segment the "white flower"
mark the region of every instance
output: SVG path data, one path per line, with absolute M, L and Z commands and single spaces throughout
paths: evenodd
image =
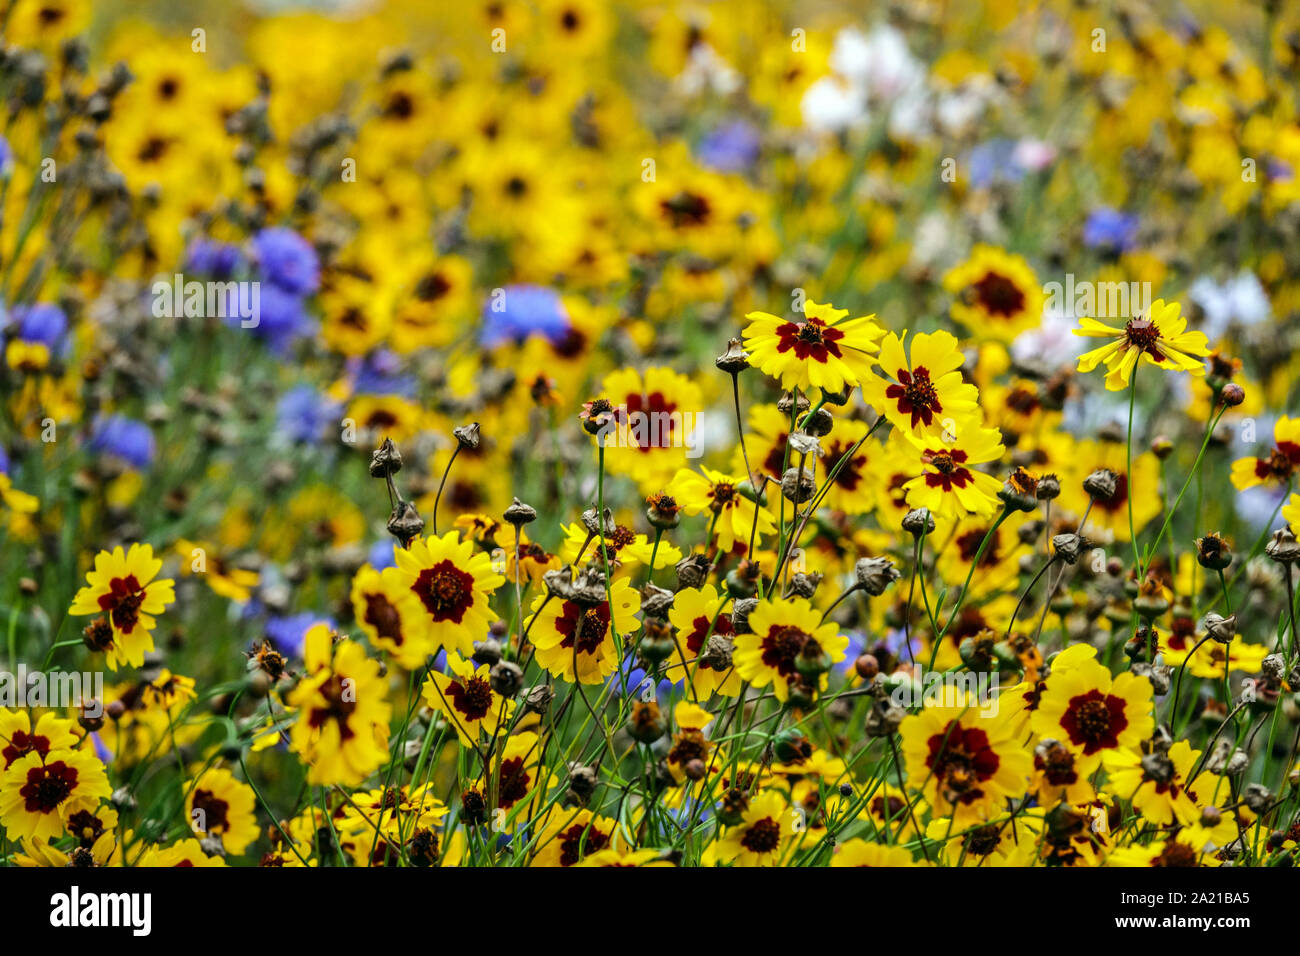
M 828 76 L 814 82 L 805 92 L 801 102 L 801 111 L 805 126 L 815 132 L 839 132 L 865 122 L 867 114 L 865 100 L 858 88 L 838 77 Z

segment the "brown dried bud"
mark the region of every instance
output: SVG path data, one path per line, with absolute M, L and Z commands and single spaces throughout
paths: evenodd
M 1083 481 L 1083 488 L 1090 497 L 1103 504 L 1109 503 L 1116 496 L 1118 477 L 1116 473 L 1108 469 L 1099 469 L 1089 474 Z
M 1223 405 L 1227 407 L 1235 407 L 1240 405 L 1244 402 L 1245 394 L 1243 387 L 1235 382 L 1224 386 L 1220 395 L 1220 400 Z
M 425 523 L 412 501 L 399 501 L 393 509 L 387 524 L 387 530 L 405 547 L 424 530 Z
M 1265 554 L 1272 560 L 1280 564 L 1289 565 L 1300 562 L 1300 544 L 1288 526 L 1274 531 L 1271 539 L 1265 548 Z
M 396 445 L 389 438 L 385 438 L 379 447 L 373 451 L 368 471 L 373 478 L 385 478 L 390 477 L 401 470 L 403 463 L 402 457 Z
M 901 577 L 901 573 L 895 566 L 891 559 L 880 557 L 860 558 L 854 565 L 855 586 L 865 591 L 872 596 L 879 596 L 897 580 Z
M 744 350 L 740 338 L 731 338 L 728 342 L 727 350 L 715 360 L 716 367 L 729 374 L 734 375 L 749 368 L 750 366 L 748 353 Z
M 469 450 L 476 450 L 480 447 L 481 439 L 480 425 L 477 421 L 453 429 L 453 435 L 462 449 Z
M 705 582 L 712 567 L 708 557 L 701 553 L 695 553 L 687 556 L 677 563 L 675 567 L 679 590 L 687 588 L 698 588 Z
M 917 537 L 923 533 L 930 534 L 935 530 L 936 524 L 934 519 L 929 510 L 925 508 L 920 508 L 909 511 L 903 518 L 901 524 L 902 529 Z
M 511 661 L 505 660 L 499 660 L 491 669 L 489 674 L 490 682 L 493 690 L 504 698 L 513 698 L 521 686 L 523 677 L 522 672 L 518 665 Z
M 523 502 L 517 497 L 513 497 L 511 505 L 504 511 L 503 516 L 506 522 L 517 528 L 537 520 L 537 510 Z

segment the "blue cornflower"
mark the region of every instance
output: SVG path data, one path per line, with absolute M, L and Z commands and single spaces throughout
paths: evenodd
M 734 120 L 707 133 L 699 143 L 696 150 L 698 159 L 704 166 L 723 172 L 742 172 L 750 168 L 759 158 L 761 137 L 757 128 L 745 120 Z
M 1083 228 L 1083 241 L 1087 247 L 1109 249 L 1120 252 L 1126 252 L 1134 247 L 1140 223 L 1138 215 L 1125 213 L 1108 207 L 1098 207 L 1090 212 Z
M 137 470 L 143 470 L 149 467 L 155 457 L 156 445 L 152 432 L 145 423 L 120 415 L 109 415 L 98 418 L 93 427 L 89 447 L 94 452 L 118 458 Z
M 340 409 L 339 404 L 327 398 L 310 385 L 300 384 L 286 391 L 277 405 L 277 429 L 293 443 L 307 444 L 317 441 L 328 426 L 337 419 Z
M 16 306 L 12 311 L 12 317 L 17 325 L 17 337 L 25 342 L 42 344 L 51 349 L 57 345 L 67 330 L 67 319 L 62 309 L 58 305 L 47 303 L 37 303 L 32 305 Z
M 480 343 L 490 347 L 509 341 L 520 342 L 532 335 L 543 335 L 553 342 L 561 340 L 570 330 L 570 319 L 558 293 L 549 288 L 527 284 L 505 286 L 500 295 L 491 296 L 482 309 L 483 325 L 480 335 Z
M 315 249 L 301 236 L 292 229 L 278 227 L 261 230 L 253 239 L 254 254 L 266 281 L 289 293 L 303 295 L 315 292 L 319 285 L 319 260 Z M 264 288 L 263 297 L 267 294 Z

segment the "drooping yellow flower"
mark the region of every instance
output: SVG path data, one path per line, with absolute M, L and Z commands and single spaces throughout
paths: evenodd
M 1079 356 L 1078 371 L 1088 373 L 1103 363 L 1108 370 L 1105 382 L 1107 390 L 1118 391 L 1128 387 L 1133 372 L 1139 362 L 1173 370 L 1184 370 L 1196 375 L 1204 375 L 1205 364 L 1201 357 L 1209 355 L 1208 340 L 1203 332 L 1186 330 L 1187 320 L 1180 313 L 1180 303 L 1156 299 L 1145 316 L 1129 320 L 1121 330 L 1090 317 L 1080 317 L 1080 328 L 1074 330 L 1074 334 L 1089 337 L 1111 338 L 1109 343 Z

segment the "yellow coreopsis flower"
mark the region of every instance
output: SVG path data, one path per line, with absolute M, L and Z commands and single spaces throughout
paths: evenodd
M 103 551 L 96 556 L 93 570 L 87 574 L 88 586 L 79 589 L 68 613 L 75 615 L 103 614 L 90 626 L 96 646 L 105 652 L 107 665 L 114 671 L 123 663 L 136 667 L 142 666 L 145 653 L 154 650 L 152 634 L 156 621 L 153 615 L 162 613 L 174 600 L 174 582 L 170 579 L 154 580 L 162 566 L 161 560 L 155 558 L 151 545 L 132 544 L 125 552 L 120 545 L 111 552 Z
M 1102 363 L 1109 370 L 1104 382 L 1109 391 L 1120 391 L 1127 387 L 1139 361 L 1166 369 L 1187 371 L 1195 375 L 1204 375 L 1205 367 L 1202 357 L 1209 355 L 1208 340 L 1203 332 L 1186 330 L 1187 320 L 1180 313 L 1180 303 L 1156 299 L 1145 316 L 1129 320 L 1123 329 L 1117 329 L 1091 317 L 1080 317 L 1080 328 L 1074 330 L 1074 334 L 1089 337 L 1111 338 L 1110 342 L 1079 357 L 1078 368 L 1080 372 L 1090 372 Z
M 876 324 L 872 315 L 845 320 L 848 310 L 808 301 L 804 305 L 802 322 L 784 319 L 766 312 L 751 312 L 745 317 L 751 321 L 744 331 L 744 344 L 754 366 L 779 380 L 783 389 L 820 387 L 828 392 L 839 392 L 847 385 L 856 386 L 870 377 L 874 355 L 885 332 Z

